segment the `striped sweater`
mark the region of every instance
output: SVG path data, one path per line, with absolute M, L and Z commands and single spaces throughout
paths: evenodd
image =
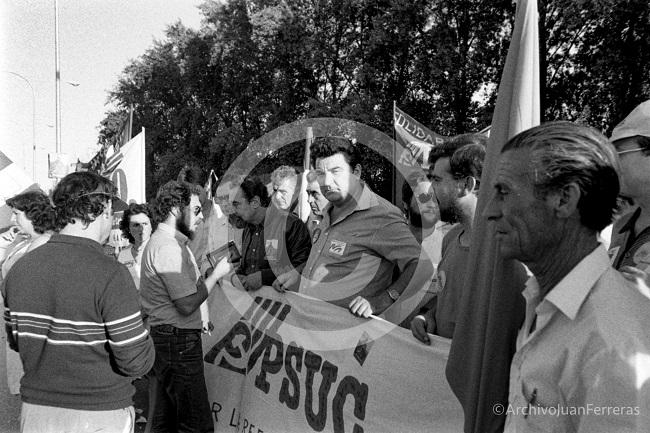
M 5 279 L 5 319 L 23 361 L 25 374 L 21 382 L 21 395 L 24 402 L 41 405 L 87 410 L 111 410 L 131 406 L 134 392 L 130 377 L 141 376 L 149 371 L 154 361 L 153 345 L 142 322 L 136 289 L 127 268 L 112 258 L 104 255 L 101 246 L 92 240 L 72 236 L 54 235 L 49 242 L 29 253 L 16 263 Z

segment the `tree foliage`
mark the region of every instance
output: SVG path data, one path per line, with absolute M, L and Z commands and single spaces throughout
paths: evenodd
M 164 37 L 126 67 L 109 98 L 116 109 L 108 113 L 101 126 L 100 143 L 111 141 L 130 104 L 134 107 L 134 129 L 147 128 L 147 192 L 152 195 L 160 184 L 175 176 L 184 164 L 196 164 L 221 176 L 247 144 L 281 125 L 309 117 L 338 117 L 358 121 L 392 135 L 393 102 L 438 133 L 448 135 L 479 130 L 489 125 L 510 36 L 515 7 L 511 0 L 290 0 L 232 0 L 227 2 L 207 1 L 200 6 L 204 18 L 200 29 L 189 29 L 179 22 L 169 26 Z M 606 132 L 650 92 L 650 7 L 647 0 L 540 0 L 540 9 L 543 99 L 546 119 L 582 120 Z M 369 151 L 363 161 L 365 180 L 377 191 L 388 197 L 392 178 L 390 162 Z M 301 165 L 302 148 L 299 143 L 269 155 L 257 169 L 267 171 L 280 164 Z

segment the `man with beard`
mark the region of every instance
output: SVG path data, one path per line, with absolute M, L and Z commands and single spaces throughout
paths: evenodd
M 485 152 L 486 137 L 479 134 L 462 134 L 433 149 L 429 156 L 430 168 L 430 176 L 440 212 L 440 220 L 452 224 L 459 223 L 449 231 L 442 241 L 442 256 L 431 286 L 432 298 L 411 322 L 411 329 L 414 336 L 422 342 L 429 343 L 427 332 L 451 339 L 455 327 L 457 310 L 467 269 L 465 267 L 468 260 L 472 225 L 477 202 L 477 196 Z
M 154 399 L 155 408 L 152 417 L 152 431 L 157 432 L 213 432 L 213 425 L 204 376 L 202 356 L 200 307 L 219 280 L 232 269 L 225 256 L 206 279 L 202 278 L 194 257 L 187 244 L 202 219 L 202 209 L 198 194 L 191 189 L 191 185 L 183 182 L 171 181 L 161 187 L 158 192 L 154 209 L 159 224 L 143 253 L 140 294 L 143 311 L 149 323 L 156 351 L 153 375 L 157 383 Z

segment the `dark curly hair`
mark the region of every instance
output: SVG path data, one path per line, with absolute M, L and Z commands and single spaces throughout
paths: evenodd
M 348 139 L 344 137 L 319 137 L 314 140 L 310 147 L 312 165 L 316 166 L 316 160 L 320 158 L 326 158 L 340 152 L 353 170 L 362 161 L 357 146 Z
M 31 221 L 35 232 L 42 234 L 48 231 L 56 230 L 56 213 L 48 196 L 43 192 L 39 190 L 35 190 L 19 194 L 7 200 L 6 204 L 10 207 L 18 210 L 24 212 L 26 217 Z
M 148 204 L 144 204 L 130 203 L 129 208 L 124 211 L 119 226 L 122 232 L 123 236 L 129 240 L 129 243 L 133 244 L 135 240 L 131 234 L 129 228 L 131 216 L 139 214 L 144 214 L 148 217 L 151 222 L 152 226 L 152 231 L 155 230 L 154 219 L 153 213 L 150 208 Z
M 117 189 L 111 181 L 94 172 L 75 172 L 67 175 L 59 181 L 53 192 L 52 199 L 56 211 L 58 228 L 62 228 L 78 219 L 86 225 L 91 223 L 104 212 L 110 200 L 116 197 Z
M 168 218 L 173 208 L 177 207 L 182 210 L 190 204 L 191 197 L 194 188 L 189 184 L 185 182 L 174 181 L 170 181 L 160 187 L 153 205 L 152 204 L 155 223 L 159 223 Z

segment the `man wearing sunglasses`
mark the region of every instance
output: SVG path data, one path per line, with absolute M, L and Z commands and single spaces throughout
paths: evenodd
M 132 432 L 134 428 L 133 378 L 147 374 L 154 362 L 154 348 L 150 337 L 143 325 L 135 285 L 126 267 L 104 253 L 101 246 L 107 239 L 112 228 L 113 212 L 127 209 L 126 204 L 115 196 L 116 189 L 110 181 L 95 173 L 77 172 L 68 175 L 59 181 L 52 195 L 59 231 L 44 245 L 27 254 L 15 264 L 5 281 L 5 319 L 9 328 L 8 337 L 11 346 L 20 353 L 25 372 L 21 382 L 21 432 L 108 431 Z
M 650 286 L 650 126 L 650 99 L 638 106 L 619 124 L 615 127 L 610 139 L 616 148 L 620 163 L 621 193 L 622 197 L 633 201 L 636 207 L 616 221 L 612 231 L 612 239 L 608 253 L 615 268 L 620 270 L 626 278 L 634 281 L 638 278 L 642 279 Z
M 430 288 L 429 301 L 411 322 L 412 333 L 420 341 L 429 344 L 428 332 L 448 338 L 452 337 L 455 326 L 457 310 L 465 276 L 469 271 L 466 267 L 469 254 L 471 232 L 477 201 L 477 196 L 485 152 L 486 137 L 480 134 L 464 134 L 453 138 L 432 150 L 429 157 L 430 169 L 429 176 L 431 180 L 440 212 L 441 220 L 447 223 L 456 224 L 447 234 L 442 241 L 442 256 Z
M 422 172 L 416 172 L 402 185 L 402 192 L 403 208 L 411 231 L 416 239 L 421 245 L 430 259 L 435 268 L 440 261 L 442 246 L 442 240 L 453 224 L 441 221 L 440 214 L 432 184 Z
M 157 195 L 153 213 L 159 224 L 143 253 L 140 293 L 143 311 L 147 319 L 156 350 L 156 358 L 153 367 L 153 379 L 155 383 L 154 410 L 151 416 L 152 432 L 180 431 L 213 432 L 213 424 L 204 375 L 201 338 L 202 326 L 200 307 L 220 279 L 233 268 L 225 256 L 216 266 L 214 270 L 207 278 L 203 279 L 188 244 L 203 217 L 198 191 L 186 182 L 170 181 L 161 187 Z

